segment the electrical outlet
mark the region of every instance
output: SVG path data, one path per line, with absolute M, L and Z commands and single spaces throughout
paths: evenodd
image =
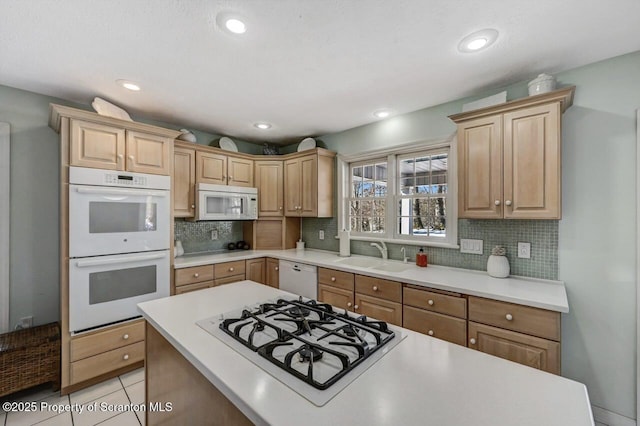
M 217 229 L 213 229 L 212 231 L 211 229 L 211 240 L 217 240 L 218 238 L 218 231 Z
M 460 252 L 462 253 L 479 254 L 483 254 L 483 240 L 467 239 L 460 239 Z
M 325 237 L 324 230 L 319 230 L 319 238 L 320 240 L 324 240 Z
M 21 328 L 29 328 L 33 326 L 33 316 L 29 316 L 21 318 L 20 319 L 20 324 L 19 324 Z
M 531 256 L 531 244 L 529 243 L 518 242 L 518 257 L 520 258 L 524 258 L 529 259 Z

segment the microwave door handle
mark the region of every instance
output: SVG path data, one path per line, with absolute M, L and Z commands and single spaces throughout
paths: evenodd
M 134 256 L 130 256 L 122 258 L 113 259 L 103 259 L 81 260 L 76 261 L 76 267 L 82 268 L 85 267 L 97 266 L 113 264 L 129 263 L 133 262 L 150 260 L 159 259 L 166 257 L 166 253 L 158 253 L 160 254 L 155 254 Z
M 85 194 L 112 195 L 122 195 L 143 196 L 166 197 L 168 192 L 169 191 L 158 191 L 138 190 L 122 188 L 113 188 L 77 187 L 76 190 L 78 193 Z

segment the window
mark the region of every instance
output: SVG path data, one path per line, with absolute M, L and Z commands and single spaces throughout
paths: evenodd
M 417 149 L 415 145 L 403 151 L 379 153 L 363 159 L 362 156 L 350 162 L 343 158 L 342 169 L 344 174 L 348 176 L 342 189 L 344 205 L 342 220 L 344 228 L 349 228 L 353 239 L 379 239 L 419 245 L 455 246 L 457 242 L 457 223 L 455 219 L 455 201 L 452 193 L 451 164 L 451 143 Z

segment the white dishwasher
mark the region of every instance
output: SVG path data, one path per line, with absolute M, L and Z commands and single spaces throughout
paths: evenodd
M 311 299 L 317 299 L 317 268 L 316 266 L 280 260 L 279 265 L 279 289 L 286 291 Z

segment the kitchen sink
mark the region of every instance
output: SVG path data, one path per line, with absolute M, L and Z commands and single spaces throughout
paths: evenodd
M 410 268 L 412 265 L 400 263 L 384 263 L 371 267 L 371 269 L 376 270 L 378 270 L 388 272 L 401 272 L 406 270 Z
M 368 268 L 372 267 L 379 263 L 380 263 L 380 259 L 371 258 L 349 257 L 350 258 L 345 258 L 337 260 L 336 259 L 336 263 L 344 264 L 344 265 Z

